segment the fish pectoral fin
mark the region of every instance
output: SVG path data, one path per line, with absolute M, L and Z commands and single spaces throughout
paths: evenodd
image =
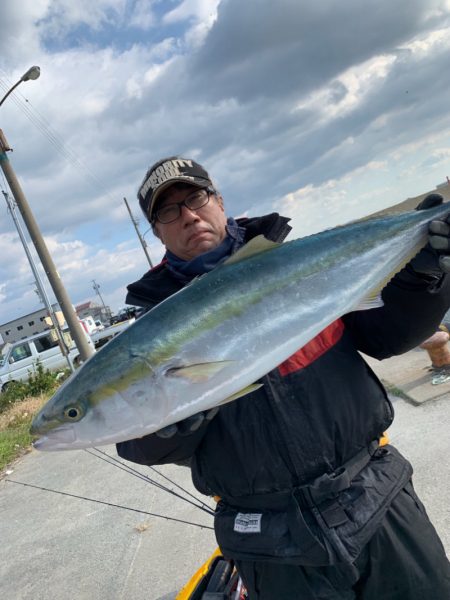
M 279 247 L 282 244 L 268 240 L 264 235 L 259 235 L 252 239 L 235 253 L 228 258 L 223 264 L 225 265 L 237 263 L 253 256 Z
M 225 404 L 229 402 L 233 401 L 241 397 L 253 392 L 262 387 L 263 387 L 263 384 L 259 383 L 254 383 L 240 390 L 234 394 L 228 397 L 219 404 Z
M 171 368 L 166 371 L 166 375 L 170 376 L 186 378 L 192 382 L 197 383 L 206 381 L 226 367 L 236 362 L 227 360 L 225 361 L 219 361 L 194 364 L 178 367 Z

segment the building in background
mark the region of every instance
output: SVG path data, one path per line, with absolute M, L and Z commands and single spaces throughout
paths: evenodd
M 8 342 L 12 343 L 46 331 L 54 329 L 45 307 L 36 311 L 0 325 L 0 349 Z M 94 302 L 89 301 L 75 307 L 76 312 L 80 320 L 90 316 L 96 321 L 100 321 L 102 325 L 109 326 L 111 318 L 111 309 L 107 306 L 101 306 Z M 65 319 L 57 303 L 53 303 L 52 307 L 55 314 L 61 327 L 65 327 Z
M 112 314 L 111 309 L 107 306 L 103 306 L 97 303 L 92 301 L 87 302 L 83 303 L 76 306 L 75 309 L 79 319 L 83 319 L 89 316 L 93 318 L 95 322 L 96 321 L 100 321 L 102 325 L 109 326 Z
M 0 345 L 4 345 L 8 342 L 15 342 L 28 337 L 32 335 L 37 334 L 52 328 L 53 327 L 44 320 L 48 317 L 47 308 L 43 308 L 29 314 L 0 325 L 0 334 L 3 341 L 0 340 Z M 62 315 L 59 306 L 56 302 L 52 307 L 59 320 L 58 312 Z

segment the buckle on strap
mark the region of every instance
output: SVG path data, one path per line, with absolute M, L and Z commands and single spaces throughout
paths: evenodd
M 332 498 L 350 486 L 353 479 L 368 463 L 379 446 L 378 440 L 374 440 L 368 447 L 363 449 L 343 465 L 331 474 L 325 474 L 315 479 L 312 483 L 297 487 L 294 490 L 295 497 L 305 508 L 310 508 Z
M 368 463 L 379 446 L 378 440 L 376 440 L 331 474 L 325 474 L 314 480 L 309 484 L 275 492 L 248 496 L 232 497 L 222 496 L 222 501 L 235 508 L 247 508 L 257 510 L 273 510 L 286 509 L 292 499 L 300 509 L 310 509 L 321 505 L 320 510 L 329 515 L 328 519 L 334 522 L 338 520 L 337 514 L 340 513 L 341 523 L 345 513 L 336 509 L 337 504 L 335 498 L 337 494 L 350 486 L 353 479 Z

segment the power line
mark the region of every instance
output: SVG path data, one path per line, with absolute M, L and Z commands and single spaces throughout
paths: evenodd
M 116 200 L 108 190 L 106 183 L 99 178 L 81 159 L 79 155 L 66 144 L 63 139 L 53 127 L 47 118 L 24 96 L 17 90 L 11 94 L 11 99 L 17 106 L 55 149 L 58 152 L 64 157 L 66 161 L 85 175 L 87 179 L 95 189 L 101 188 L 114 204 Z M 127 208 L 150 267 L 154 268 L 147 248 L 147 244 L 140 232 L 136 221 L 133 216 L 125 198 L 124 198 Z M 9 86 L 8 79 L 4 70 L 0 68 L 4 81 L 0 80 L 0 88 L 7 90 Z
M 108 191 L 105 183 L 93 172 L 89 168 L 81 159 L 78 154 L 67 145 L 59 134 L 51 125 L 47 118 L 39 112 L 26 97 L 22 95 L 18 90 L 11 94 L 11 99 L 54 148 L 73 166 L 86 175 L 90 182 L 95 188 L 101 187 L 112 200 L 112 196 Z M 6 90 L 9 84 L 0 80 L 0 87 Z M 3 74 L 3 78 L 8 81 L 7 77 Z M 0 67 L 0 72 L 5 73 Z

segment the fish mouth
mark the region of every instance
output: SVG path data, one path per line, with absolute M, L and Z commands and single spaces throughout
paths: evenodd
M 73 448 L 75 447 L 74 443 L 77 439 L 73 425 L 63 425 L 47 432 L 32 443 L 33 447 L 38 450 L 60 450 L 68 447 Z

